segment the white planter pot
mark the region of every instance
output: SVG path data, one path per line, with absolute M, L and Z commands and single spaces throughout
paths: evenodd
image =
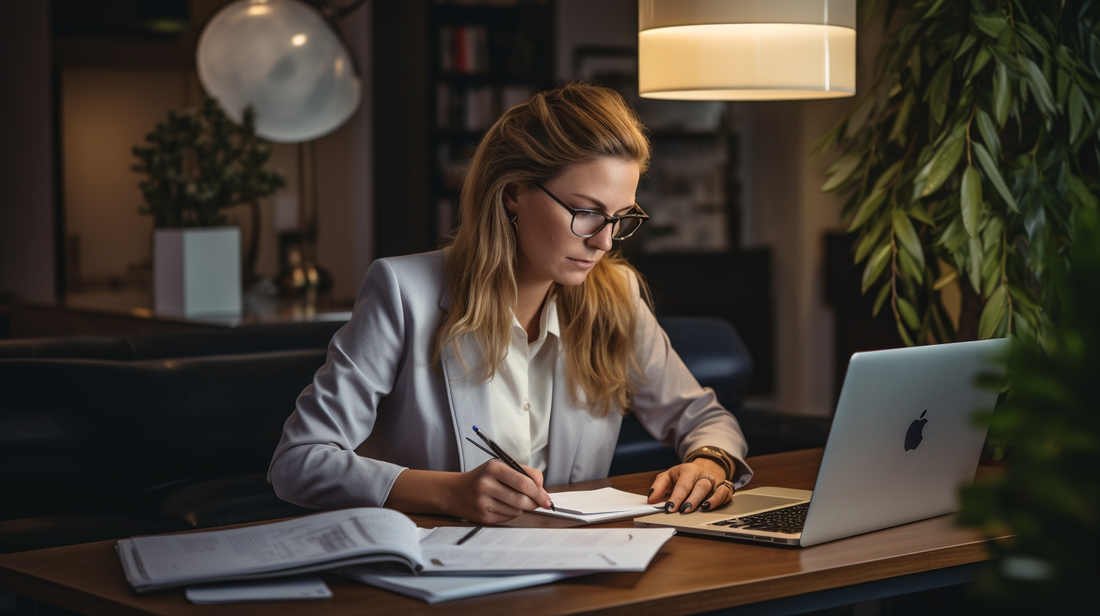
M 154 308 L 157 313 L 189 317 L 241 315 L 242 310 L 242 295 L 240 230 L 236 227 L 218 227 L 214 228 L 155 229 L 153 247 L 154 275 Z

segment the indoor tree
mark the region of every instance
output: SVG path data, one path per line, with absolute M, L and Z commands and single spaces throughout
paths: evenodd
M 140 212 L 154 216 L 156 227 L 203 227 L 227 224 L 223 209 L 236 205 L 255 202 L 286 186 L 285 178 L 279 172 L 266 168 L 273 150 L 255 134 L 255 115 L 250 106 L 244 111 L 242 124 L 237 124 L 228 118 L 215 99 L 206 97 L 198 107 L 180 112 L 170 111 L 167 120 L 159 123 L 145 138 L 145 146 L 133 146 L 132 152 L 138 161 L 131 169 L 145 177 L 138 183 L 145 202 Z
M 1100 185 L 1096 163 L 1100 155 L 1100 7 L 1095 0 L 870 0 L 862 5 L 866 16 L 881 18 L 890 36 L 874 62 L 874 84 L 860 95 L 849 112 L 814 145 L 817 152 L 840 151 L 821 190 L 849 194 L 843 214 L 855 239 L 855 262 L 864 264 L 863 293 L 875 288 L 874 314 L 889 304 L 905 344 L 995 337 L 1013 333 L 1042 336 L 1048 329 L 1056 295 L 1046 283 L 1047 269 L 1037 257 L 1048 245 L 1064 259 L 1078 210 L 1097 208 Z M 958 281 L 963 301 L 957 332 L 942 300 L 942 289 Z

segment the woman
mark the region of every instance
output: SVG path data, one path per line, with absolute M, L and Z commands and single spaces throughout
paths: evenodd
M 326 363 L 298 399 L 268 473 L 279 497 L 309 507 L 384 506 L 407 512 L 450 514 L 481 523 L 500 523 L 552 502 L 542 486 L 606 477 L 624 409 L 631 409 L 650 433 L 676 448 L 686 462 L 658 475 L 650 491 L 649 502 L 666 501 L 666 512 L 717 508 L 752 476 L 744 461 L 747 448 L 736 421 L 688 372 L 654 319 L 636 272 L 613 250 L 615 240 L 632 234 L 646 217 L 633 200 L 640 175 L 648 166 L 650 150 L 639 120 L 613 90 L 574 83 L 539 95 L 507 112 L 487 133 L 474 155 L 461 191 L 461 222 L 452 246 L 439 252 L 376 260 L 368 270 L 349 323 L 332 338 Z M 528 477 L 489 457 L 469 440 L 476 424 L 525 467 Z

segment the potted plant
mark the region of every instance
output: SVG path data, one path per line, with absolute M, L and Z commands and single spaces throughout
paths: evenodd
M 1100 587 L 1095 583 L 1100 570 L 1100 478 L 1095 469 L 1100 467 L 1100 415 L 1096 403 L 1096 378 L 1100 371 L 1100 289 L 1100 218 L 1094 210 L 1081 211 L 1075 222 L 1068 268 L 1062 255 L 1049 249 L 1045 257 L 1052 287 L 1060 298 L 1058 313 L 1051 318 L 1058 326 L 1049 331 L 1043 346 L 1027 341 L 1016 349 L 1009 362 L 1010 390 L 995 414 L 983 413 L 993 438 L 1012 443 L 1012 460 L 1003 473 L 963 490 L 960 521 L 994 535 L 1009 531 L 1013 539 L 989 544 L 993 558 L 975 578 L 982 597 L 1003 604 L 997 613 L 1083 613 L 1100 606 Z
M 1054 298 L 1043 264 L 1035 257 L 1046 242 L 1063 255 L 1078 211 L 1097 207 L 1100 182 L 1096 159 L 1100 158 L 1100 9 L 1094 1 L 992 0 L 871 0 L 863 5 L 867 16 L 884 13 L 884 27 L 892 32 L 874 65 L 875 82 L 815 145 L 816 151 L 840 150 L 822 190 L 847 192 L 850 196 L 842 213 L 856 235 L 855 262 L 864 264 L 863 293 L 877 286 L 874 313 L 889 304 L 905 344 L 986 338 L 1021 332 L 1044 334 Z M 957 330 L 942 300 L 943 289 L 958 284 L 962 299 Z
M 159 123 L 145 138 L 145 145 L 135 146 L 132 151 L 139 162 L 131 168 L 144 176 L 139 185 L 145 201 L 141 211 L 155 218 L 153 246 L 154 276 L 154 307 L 157 312 L 187 316 L 226 314 L 240 314 L 242 305 L 241 291 L 240 230 L 226 225 L 225 208 L 240 204 L 250 204 L 253 208 L 252 258 L 254 258 L 258 228 L 258 199 L 268 196 L 287 185 L 282 175 L 266 168 L 272 150 L 256 136 L 252 108 L 245 110 L 242 124 L 236 124 L 226 116 L 213 98 L 205 98 L 199 107 L 182 112 L 169 112 L 167 120 Z

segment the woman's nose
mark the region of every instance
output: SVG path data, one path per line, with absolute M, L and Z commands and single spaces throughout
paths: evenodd
M 611 250 L 613 241 L 613 224 L 607 224 L 597 233 L 587 239 L 586 243 L 591 247 L 607 252 Z

